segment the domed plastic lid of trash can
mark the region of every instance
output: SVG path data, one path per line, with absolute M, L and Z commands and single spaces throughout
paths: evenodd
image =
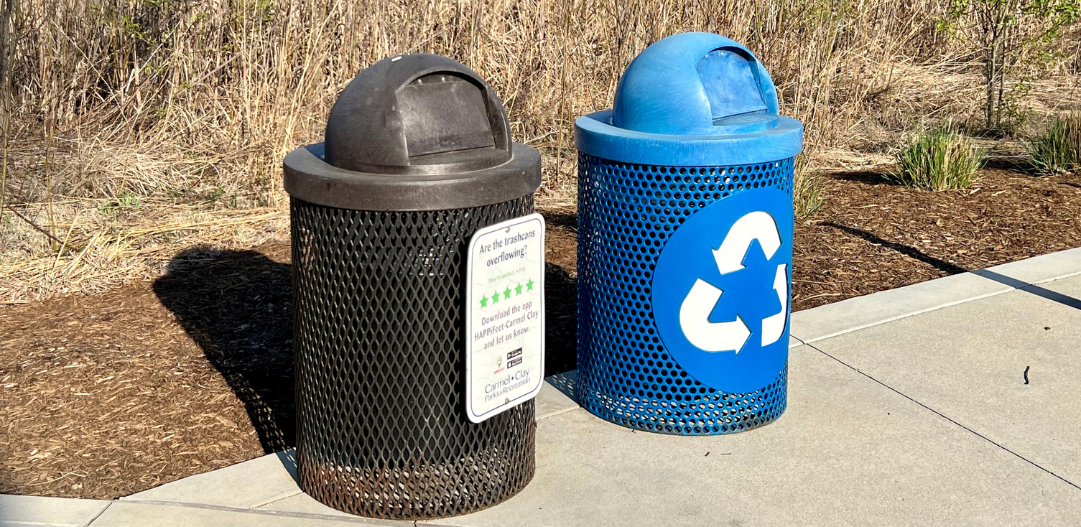
M 439 210 L 472 207 L 512 200 L 533 192 L 540 184 L 540 162 L 537 150 L 511 141 L 505 110 L 495 91 L 472 70 L 449 58 L 428 54 L 409 54 L 383 60 L 362 71 L 343 91 L 329 114 L 324 142 L 295 150 L 285 158 L 285 189 L 294 197 L 322 205 L 362 210 Z
M 579 150 L 594 156 L 621 162 L 657 165 L 710 166 L 750 164 L 789 158 L 801 152 L 803 127 L 798 121 L 779 115 L 776 89 L 767 71 L 747 48 L 727 38 L 708 33 L 683 33 L 657 41 L 635 58 L 625 71 L 616 90 L 614 108 L 580 117 L 576 122 L 576 142 Z

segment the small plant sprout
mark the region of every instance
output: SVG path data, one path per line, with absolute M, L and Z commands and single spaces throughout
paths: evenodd
M 98 206 L 99 212 L 105 215 L 113 215 L 121 211 L 128 210 L 139 210 L 142 205 L 141 201 L 138 195 L 128 189 L 125 189 L 112 200 L 105 202 Z
M 141 206 L 141 201 L 138 195 L 130 190 L 126 189 L 117 196 L 117 207 L 121 209 L 133 209 L 138 210 Z
M 932 129 L 921 129 L 911 135 L 896 156 L 897 170 L 888 177 L 899 184 L 934 191 L 969 188 L 987 159 L 984 151 L 977 149 L 971 139 L 959 133 L 953 125 L 948 124 Z

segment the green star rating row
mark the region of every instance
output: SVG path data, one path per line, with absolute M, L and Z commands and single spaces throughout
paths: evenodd
M 502 293 L 498 291 L 493 292 L 491 296 L 485 296 L 480 299 L 480 304 L 482 308 L 488 307 L 489 301 L 494 305 L 500 301 L 501 295 L 504 300 L 511 298 L 512 294 L 514 296 L 522 295 L 523 291 L 532 291 L 535 283 L 531 278 L 528 282 L 523 283 L 519 283 L 514 287 L 507 286 L 505 290 Z

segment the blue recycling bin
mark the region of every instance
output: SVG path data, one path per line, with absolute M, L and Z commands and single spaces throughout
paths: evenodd
M 716 435 L 748 430 L 776 420 L 786 408 L 792 249 L 794 219 L 792 195 L 795 157 L 802 150 L 803 124 L 778 114 L 777 92 L 767 71 L 747 48 L 729 39 L 709 33 L 685 33 L 666 38 L 648 47 L 628 66 L 617 88 L 613 108 L 580 117 L 576 122 L 576 144 L 579 151 L 578 322 L 578 398 L 581 405 L 599 417 L 631 428 L 678 435 Z

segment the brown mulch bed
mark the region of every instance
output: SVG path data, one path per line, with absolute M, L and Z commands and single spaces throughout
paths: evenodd
M 113 499 L 187 476 L 234 464 L 290 445 L 292 393 L 288 267 L 281 259 L 288 254 L 288 245 L 265 245 L 257 251 L 220 254 L 193 251 L 175 258 L 168 275 L 153 283 L 138 283 L 93 296 L 72 296 L 0 310 L 0 462 L 0 493 L 9 493 Z
M 0 493 L 99 498 L 114 498 L 293 446 L 293 403 L 288 244 L 283 242 L 244 251 L 214 253 L 194 248 L 175 257 L 168 274 L 154 282 L 133 284 L 94 296 L 73 296 L 0 309 Z M 797 225 L 793 303 L 796 310 L 1081 245 L 1081 176 L 1035 178 L 993 168 L 969 191 L 930 193 L 889 185 L 877 174 L 838 174 L 827 180 L 828 202 L 821 212 Z M 548 374 L 574 368 L 576 216 L 573 208 L 548 209 Z
M 828 202 L 822 211 L 796 226 L 794 246 L 793 309 L 799 310 L 937 278 L 1081 246 L 1081 175 L 1062 175 L 1038 178 L 1003 169 L 987 169 L 973 187 L 964 191 L 926 192 L 890 184 L 878 173 L 850 173 L 833 175 L 827 182 Z

